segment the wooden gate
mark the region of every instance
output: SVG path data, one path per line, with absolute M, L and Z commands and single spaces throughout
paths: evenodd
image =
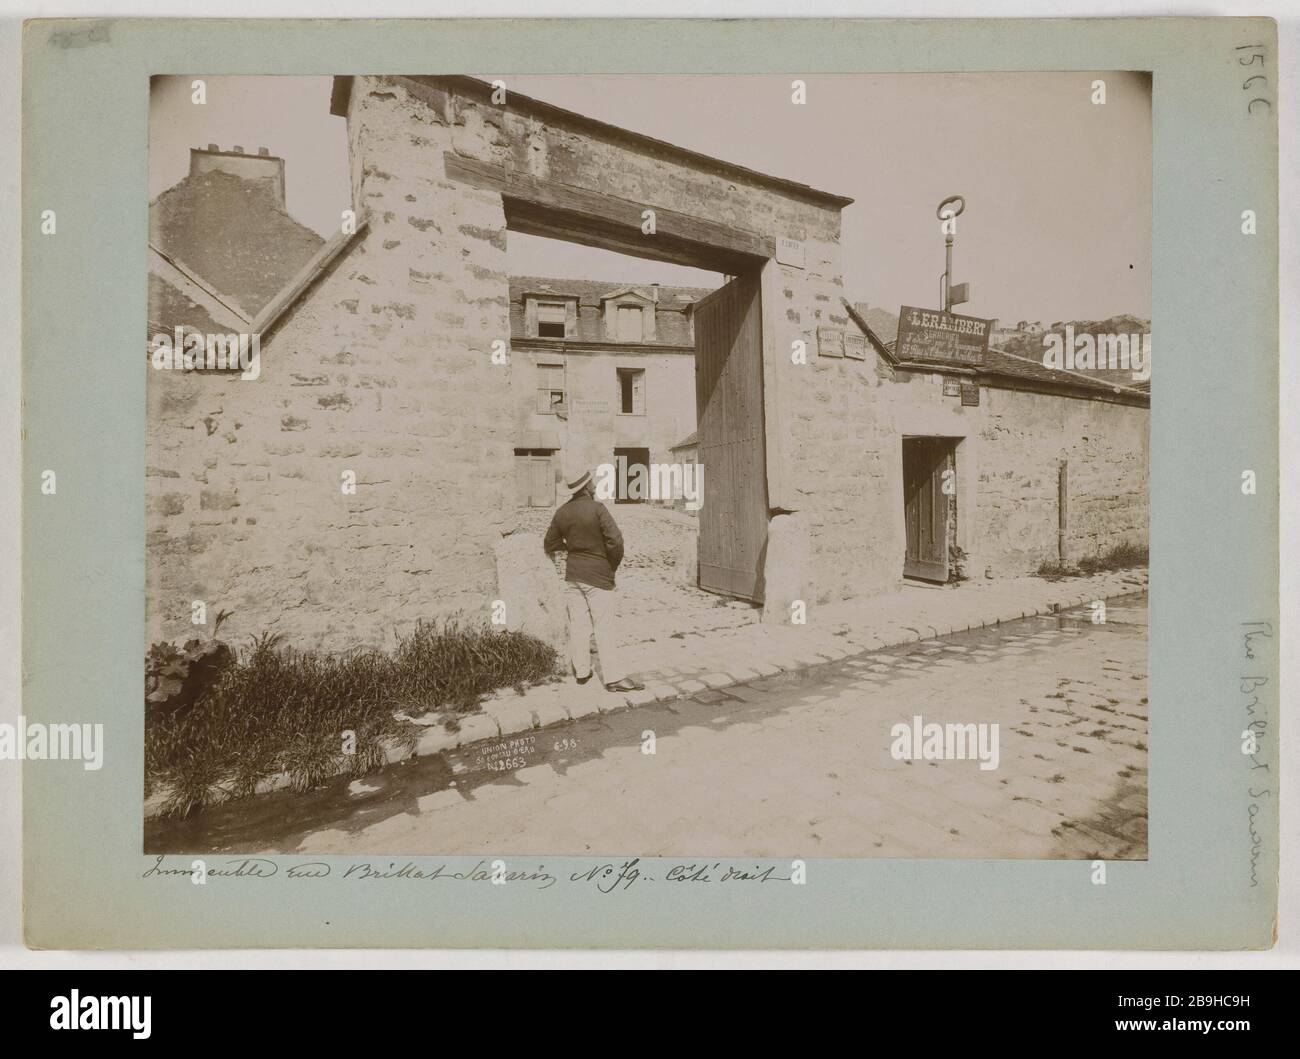
M 953 471 L 952 440 L 940 437 L 903 438 L 903 479 L 906 537 L 904 576 L 942 582 L 947 582 L 949 570 L 948 535 L 949 495 L 943 491 L 945 471 Z M 954 481 L 954 475 L 948 475 L 948 481 Z
M 760 603 L 763 598 L 763 562 L 767 538 L 768 508 L 765 464 L 760 284 L 757 274 L 739 276 L 695 304 L 696 388 L 700 459 L 704 469 L 703 503 L 699 515 L 699 587 L 714 592 Z

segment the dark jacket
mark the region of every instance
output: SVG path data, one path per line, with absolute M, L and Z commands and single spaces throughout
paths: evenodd
M 556 511 L 544 540 L 545 553 L 549 556 L 560 550 L 567 550 L 565 579 L 604 589 L 614 589 L 615 573 L 623 558 L 624 546 L 620 531 L 606 507 L 586 493 L 573 497 Z

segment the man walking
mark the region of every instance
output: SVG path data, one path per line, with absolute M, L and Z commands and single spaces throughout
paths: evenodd
M 590 639 L 594 628 L 602 677 L 606 690 L 613 692 L 643 691 L 644 686 L 627 676 L 622 666 L 615 635 L 615 573 L 623 557 L 624 547 L 621 533 L 606 507 L 595 499 L 591 472 L 584 471 L 566 482 L 573 497 L 556 511 L 544 539 L 544 550 L 549 558 L 562 550 L 567 552 L 565 575 L 571 661 L 577 682 L 584 685 L 591 677 Z

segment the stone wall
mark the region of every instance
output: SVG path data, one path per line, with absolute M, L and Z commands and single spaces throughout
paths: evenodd
M 305 647 L 383 643 L 416 620 L 456 610 L 485 615 L 494 598 L 508 599 L 528 589 L 498 576 L 498 544 L 516 528 L 510 374 L 528 361 L 515 357 L 510 368 L 491 363 L 491 343 L 510 336 L 504 205 L 499 194 L 445 178 L 446 153 L 747 231 L 807 241 L 808 269 L 786 269 L 774 336 L 778 346 L 823 324 L 847 322 L 832 309 L 839 292 L 839 209 L 808 193 L 787 191 L 626 135 L 493 106 L 487 99 L 438 88 L 438 79 L 354 78 L 347 110 L 354 202 L 368 215 L 368 227 L 263 344 L 260 380 L 150 372 L 148 619 L 149 639 L 188 636 L 191 600 L 235 612 L 223 631 L 238 638 L 270 629 Z M 836 511 L 829 521 L 828 556 L 850 540 L 849 511 Z M 794 462 L 808 474 L 802 498 L 812 504 L 823 465 L 811 451 Z M 356 473 L 356 494 L 345 495 L 339 486 L 347 471 Z M 838 388 L 826 377 L 816 408 Z M 780 438 L 786 427 L 768 422 L 769 438 Z M 827 424 L 804 421 L 814 434 Z M 771 452 L 774 469 L 785 456 Z
M 848 320 L 826 291 L 837 293 L 837 286 L 816 276 L 784 277 L 789 287 L 813 287 L 811 311 L 792 308 L 797 300 L 793 290 L 784 301 L 788 324 L 776 343 L 787 350 L 795 339 L 805 342 L 809 358 L 806 364 L 792 363 L 788 354 L 779 368 L 782 403 L 786 414 L 788 482 L 785 497 L 773 506 L 798 513 L 810 539 L 802 550 L 808 556 L 803 597 L 807 603 L 832 601 L 883 591 L 897 585 L 902 563 L 893 563 L 889 546 L 895 498 L 902 495 L 890 473 L 889 453 L 894 442 L 889 401 L 892 395 L 870 361 L 825 354 L 839 346 L 822 345 L 818 328 L 841 328 Z M 799 564 L 800 549 L 786 559 L 783 547 L 769 550 L 794 565 Z M 767 577 L 772 584 L 774 572 L 789 586 L 790 571 L 773 570 Z M 785 533 L 773 541 L 789 539 Z
M 1146 547 L 1149 521 L 1148 435 L 1149 411 L 1143 407 L 987 388 L 983 392 L 987 405 L 980 434 L 977 533 L 985 564 L 997 576 L 1032 573 L 1041 563 L 1058 559 L 1058 466 L 1067 462 L 1067 549 L 1069 561 L 1102 554 L 1122 542 Z
M 861 346 L 851 352 L 846 341 L 853 326 L 841 304 L 840 221 L 837 213 L 793 229 L 803 244 L 803 268 L 771 261 L 764 270 L 762 287 L 766 357 L 764 376 L 769 505 L 775 517 L 791 521 L 801 529 L 771 526 L 765 570 L 767 620 L 789 620 L 789 603 L 800 598 L 808 606 L 880 589 L 887 582 L 883 557 L 871 544 L 874 525 L 884 514 L 879 501 L 881 466 L 879 455 L 880 411 L 874 362 Z M 800 532 L 809 535 L 806 543 L 796 540 Z
M 1068 463 L 1067 551 L 1070 561 L 1100 554 L 1123 542 L 1146 546 L 1149 514 L 1148 442 L 1149 410 L 1146 406 L 981 385 L 979 406 L 962 406 L 958 397 L 944 397 L 941 374 L 895 371 L 879 365 L 883 385 L 873 393 L 887 403 L 876 417 L 871 459 L 881 474 L 872 477 L 873 503 L 886 513 L 866 527 L 885 565 L 875 567 L 880 580 L 864 589 L 868 594 L 898 585 L 905 551 L 902 499 L 902 438 L 907 435 L 932 435 L 955 439 L 957 544 L 968 554 L 967 576 L 1017 576 L 1035 573 L 1042 563 L 1058 559 L 1058 469 L 1062 460 Z
M 239 638 L 272 629 L 301 647 L 392 643 L 393 634 L 422 619 L 458 610 L 485 617 L 497 591 L 495 548 L 514 525 L 513 439 L 502 366 L 491 364 L 490 341 L 509 337 L 504 221 L 500 196 L 443 180 L 441 158 L 458 132 L 394 86 L 363 82 L 353 96 L 349 119 L 356 201 L 369 212 L 369 226 L 262 346 L 262 374 L 256 382 L 209 375 L 149 371 L 147 628 L 150 640 L 190 634 L 191 599 L 235 612 L 222 634 Z M 356 494 L 342 492 L 343 475 L 356 474 Z
M 1047 396 L 984 390 L 980 409 L 960 409 L 925 377 L 904 382 L 863 346 L 840 302 L 840 207 L 835 202 L 614 131 L 575 125 L 549 111 L 503 109 L 430 79 L 356 77 L 347 104 L 353 194 L 369 225 L 263 343 L 261 379 L 149 371 L 147 620 L 150 640 L 191 635 L 191 600 L 235 612 L 222 634 L 241 638 L 271 629 L 301 648 L 385 644 L 416 621 L 456 611 L 486 618 L 495 598 L 505 601 L 510 625 L 527 627 L 538 574 L 526 561 L 533 544 L 517 545 L 513 449 L 518 443 L 518 393 L 534 389 L 532 357 L 517 350 L 507 365 L 493 364 L 492 343 L 510 338 L 505 209 L 500 193 L 446 178 L 446 154 L 801 245 L 803 264 L 762 264 L 764 405 L 769 507 L 776 520 L 766 555 L 770 619 L 787 620 L 787 600 L 828 601 L 895 589 L 902 570 L 901 434 L 908 432 L 958 435 L 959 510 L 959 542 L 996 573 L 1024 572 L 1055 552 L 1055 461 L 1071 460 L 1072 540 L 1082 552 L 1146 533 L 1146 410 Z M 542 635 L 555 636 L 555 614 L 533 615 Z M 356 493 L 340 488 L 354 473 Z

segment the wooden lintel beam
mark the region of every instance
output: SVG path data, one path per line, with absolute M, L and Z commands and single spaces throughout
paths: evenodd
M 714 248 L 682 243 L 677 239 L 660 233 L 655 236 L 644 236 L 636 229 L 636 240 L 632 240 L 625 230 L 613 231 L 581 215 L 567 214 L 536 207 L 507 198 L 505 202 L 507 225 L 510 230 L 526 234 L 572 242 L 631 256 L 735 275 L 755 268 L 753 258 L 718 251 Z
M 722 271 L 734 274 L 758 267 L 775 253 L 775 239 L 650 204 L 627 200 L 586 189 L 508 171 L 502 167 L 448 153 L 444 156 L 447 179 L 498 192 L 506 199 L 507 223 L 514 230 L 574 241 L 632 255 Z M 655 235 L 642 234 L 643 210 L 655 210 Z

